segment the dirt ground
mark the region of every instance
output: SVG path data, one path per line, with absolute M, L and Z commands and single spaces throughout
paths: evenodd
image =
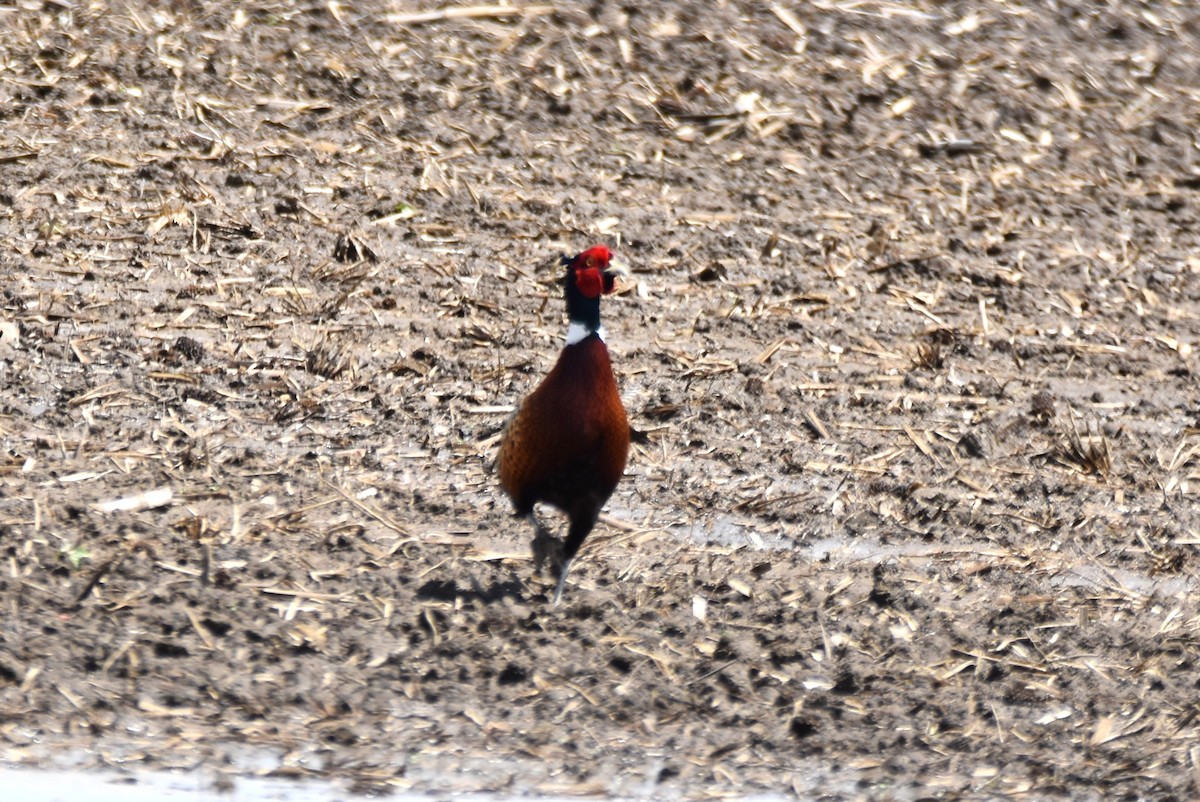
M 1200 327 L 1199 13 L 1185 3 L 1057 2 L 576 3 L 446 10 L 440 3 L 115 3 L 104 0 L 21 0 L 0 9 L 0 605 L 0 761 L 25 765 L 111 765 L 341 777 L 358 788 L 707 797 L 779 792 L 805 799 L 1193 799 L 1200 795 L 1200 416 L 1194 375 Z M 505 415 L 553 361 L 565 330 L 556 258 L 605 241 L 634 269 L 625 291 L 604 303 L 608 339 L 632 425 L 645 436 L 556 609 L 489 470 Z

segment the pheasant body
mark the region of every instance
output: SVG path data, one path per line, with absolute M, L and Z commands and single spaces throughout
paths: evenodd
M 535 529 L 534 552 L 536 562 L 548 555 L 559 576 L 554 602 L 560 600 L 569 567 L 624 472 L 629 446 L 629 427 L 599 323 L 599 295 L 613 289 L 613 278 L 609 270 L 610 253 L 600 245 L 564 262 L 567 266 L 566 293 L 571 324 L 567 343 L 552 370 L 518 408 L 504 429 L 498 459 L 499 483 L 513 501 L 515 515 L 529 518 Z M 549 536 L 538 522 L 533 509 L 539 501 L 565 512 L 569 522 L 566 538 L 560 543 Z

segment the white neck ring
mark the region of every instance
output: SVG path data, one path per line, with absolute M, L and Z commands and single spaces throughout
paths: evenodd
M 575 321 L 571 321 L 567 332 L 566 345 L 573 345 L 582 341 L 595 332 L 603 341 L 605 337 L 605 331 L 602 325 L 598 330 L 594 330 L 582 323 Z

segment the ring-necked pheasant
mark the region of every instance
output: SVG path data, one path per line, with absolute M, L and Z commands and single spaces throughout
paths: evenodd
M 561 600 L 569 567 L 624 472 L 630 440 L 629 426 L 614 377 L 600 319 L 600 297 L 614 290 L 616 273 L 609 248 L 597 245 L 573 257 L 563 257 L 565 293 L 569 323 L 566 344 L 552 370 L 518 408 L 503 431 L 498 460 L 499 483 L 513 501 L 516 516 L 528 518 L 534 529 L 533 552 L 538 569 L 548 557 L 558 579 L 553 603 Z M 565 512 L 570 522 L 564 542 L 549 535 L 537 518 L 533 507 L 540 501 Z

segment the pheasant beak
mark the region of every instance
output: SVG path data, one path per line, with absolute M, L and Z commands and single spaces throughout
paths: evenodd
M 605 281 L 605 292 L 609 293 L 619 290 L 617 278 L 624 280 L 630 278 L 632 273 L 626 261 L 615 258 L 610 259 L 607 269 L 603 273 Z

